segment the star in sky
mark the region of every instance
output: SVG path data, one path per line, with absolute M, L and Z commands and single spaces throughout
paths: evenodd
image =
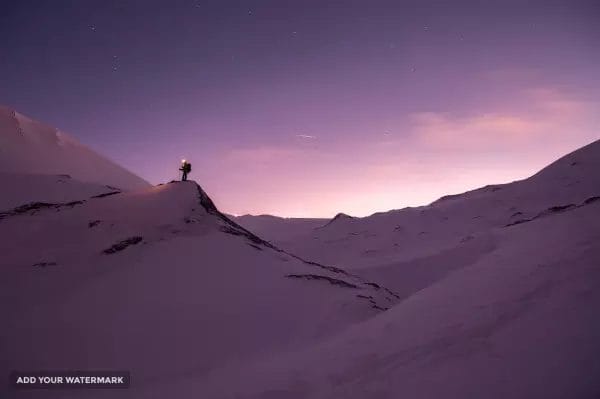
M 119 65 L 118 64 L 118 57 L 117 55 L 113 55 L 112 61 L 112 70 L 113 72 L 117 71 Z

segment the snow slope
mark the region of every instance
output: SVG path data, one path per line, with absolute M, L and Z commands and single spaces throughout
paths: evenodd
M 600 140 L 562 158 L 528 179 L 503 185 L 493 185 L 462 194 L 444 197 L 427 206 L 382 212 L 363 218 L 346 218 L 333 221 L 322 229 L 314 230 L 283 247 L 308 259 L 360 269 L 390 267 L 395 270 L 401 270 L 398 265 L 419 260 L 433 259 L 431 263 L 435 263 L 445 258 L 467 257 L 469 262 L 474 261 L 479 253 L 491 250 L 495 245 L 489 230 L 570 208 L 600 194 Z M 274 239 L 269 232 L 263 230 L 262 235 L 268 239 Z
M 474 263 L 415 293 L 387 312 L 354 326 L 314 347 L 248 366 L 241 370 L 227 370 L 186 389 L 201 388 L 215 398 L 241 397 L 246 398 L 478 398 L 558 398 L 595 398 L 600 391 L 600 320 L 597 314 L 600 294 L 600 200 L 569 211 L 496 231 L 497 249 L 486 254 Z M 222 389 L 226 380 L 237 373 L 236 388 Z M 174 396 L 185 397 L 184 393 L 173 384 Z
M 128 171 L 82 145 L 66 134 L 54 128 L 49 127 L 31 119 L 13 110 L 0 106 L 0 173 L 11 174 L 35 174 L 68 175 L 76 179 L 86 182 L 111 185 L 124 190 L 147 188 L 150 184 Z
M 0 215 L 0 315 L 4 326 L 0 331 L 0 374 L 7 374 L 10 370 L 57 369 L 131 369 L 138 388 L 151 389 L 178 376 L 194 375 L 200 377 L 219 367 L 266 357 L 302 346 L 310 346 L 354 323 L 370 318 L 391 306 L 397 299 L 390 291 L 338 269 L 304 261 L 276 248 L 247 231 L 221 214 L 201 188 L 195 182 L 175 182 L 148 189 L 90 198 L 70 203 L 38 204 L 13 209 Z M 36 393 L 19 392 L 19 398 Z M 83 397 L 80 390 L 69 397 Z M 135 395 L 133 388 L 126 395 Z
M 322 258 L 345 260 L 359 266 L 363 260 L 374 260 L 355 271 L 383 279 L 386 284 L 398 289 L 402 300 L 387 311 L 353 325 L 313 345 L 263 358 L 217 368 L 204 375 L 195 375 L 145 391 L 145 397 L 192 397 L 198 393 L 210 398 L 315 398 L 490 398 L 594 398 L 600 393 L 600 319 L 596 316 L 600 302 L 600 215 L 599 176 L 600 144 L 596 142 L 559 160 L 530 179 L 502 186 L 493 186 L 438 201 L 426 207 L 384 213 L 360 220 L 341 218 L 314 234 L 325 241 L 319 243 Z M 356 228 L 363 228 L 361 235 L 370 245 L 378 244 L 385 250 L 388 235 L 399 233 L 409 241 L 411 232 L 427 229 L 429 237 L 415 236 L 430 243 L 420 244 L 416 237 L 397 252 L 378 251 L 368 257 L 361 256 L 362 240 L 352 238 L 352 246 L 335 240 L 325 234 L 343 234 Z M 390 227 L 403 227 L 395 233 Z
M 0 197 L 0 212 L 6 211 L 28 203 L 67 203 L 73 201 L 84 200 L 97 195 L 101 196 L 110 193 L 119 192 L 119 190 L 111 186 L 103 185 L 95 183 L 87 183 L 81 182 L 72 178 L 68 175 L 48 175 L 18 174 L 0 173 L 0 187 L 5 188 Z
M 600 339 L 600 320 L 597 316 L 600 293 L 600 201 L 590 201 L 572 209 L 493 231 L 497 247 L 472 263 L 404 299 L 389 310 L 353 323 L 341 323 L 329 334 L 314 336 L 314 327 L 304 324 L 319 311 L 319 317 L 335 315 L 342 307 L 332 308 L 322 285 L 303 288 L 316 290 L 301 300 L 310 302 L 305 309 L 294 300 L 296 289 L 279 278 L 265 281 L 261 289 L 252 289 L 253 274 L 244 273 L 243 265 L 230 274 L 223 266 L 208 269 L 173 262 L 189 242 L 200 246 L 198 254 L 207 254 L 214 245 L 223 245 L 222 237 L 167 241 L 149 253 L 123 251 L 124 261 L 97 263 L 95 272 L 85 271 L 65 282 L 65 274 L 51 276 L 57 269 L 29 270 L 17 284 L 29 294 L 17 297 L 17 315 L 9 318 L 17 347 L 1 348 L 23 364 L 68 366 L 118 365 L 135 370 L 135 385 L 130 391 L 110 392 L 110 397 L 136 398 L 193 397 L 266 399 L 271 398 L 459 398 L 595 398 L 600 390 Z M 63 391 L 61 397 L 107 397 L 105 391 Z M 227 254 L 227 265 L 238 256 L 266 253 L 244 245 L 250 253 Z M 276 304 L 262 302 L 265 292 L 279 292 Z M 296 340 L 293 344 L 265 342 L 266 336 Z M 54 290 L 41 282 L 59 284 L 61 295 L 45 291 Z M 266 317 L 256 319 L 257 306 L 265 312 Z M 266 258 L 260 258 L 261 267 L 272 268 Z M 18 397 L 40 397 L 24 390 Z M 300 317 L 300 321 L 289 330 L 281 330 Z M 239 299 L 226 293 L 239 292 Z M 229 236 L 233 244 L 239 236 Z M 64 347 L 72 348 L 65 357 Z M 294 328 L 309 328 L 298 333 Z M 67 271 L 74 275 L 76 266 Z
M 290 246 L 296 238 L 304 236 L 325 225 L 328 221 L 327 219 L 317 218 L 286 218 L 269 215 L 244 215 L 233 218 L 235 221 L 244 227 L 260 236 L 269 240 L 278 246 Z

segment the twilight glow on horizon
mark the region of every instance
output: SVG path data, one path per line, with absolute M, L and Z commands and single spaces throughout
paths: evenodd
M 380 211 L 427 204 L 441 196 L 528 177 L 557 158 L 600 137 L 600 1 L 485 2 L 379 1 L 68 1 L 38 2 L 26 0 L 4 5 L 0 19 L 0 103 L 60 129 L 154 184 L 179 178 L 179 163 L 184 157 L 194 165 L 189 178 L 199 182 L 223 212 L 235 214 L 269 214 L 292 217 L 331 217 L 339 212 L 360 216 Z

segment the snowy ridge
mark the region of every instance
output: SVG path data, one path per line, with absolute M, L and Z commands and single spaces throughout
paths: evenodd
M 337 275 L 336 278 L 326 276 L 311 274 L 289 274 L 285 277 L 327 281 L 333 285 L 338 285 L 344 287 L 357 288 L 361 285 L 364 287 L 373 288 L 378 291 L 380 290 L 385 293 L 385 297 L 388 302 L 392 302 L 400 297 L 396 294 L 387 288 L 381 287 L 378 283 L 369 282 L 340 268 L 325 265 L 315 262 L 305 260 L 298 256 L 285 251 L 262 239 L 232 220 L 224 214 L 218 210 L 210 198 L 198 184 L 196 184 L 200 201 L 201 204 L 207 213 L 217 216 L 224 225 L 220 230 L 226 233 L 244 237 L 250 242 L 252 247 L 261 250 L 260 246 L 273 250 L 299 260 L 305 264 L 318 267 L 324 271 L 331 272 Z M 383 307 L 379 306 L 375 301 L 371 301 L 375 309 L 386 310 L 387 306 Z M 352 282 L 341 280 L 340 276 L 351 280 Z M 372 297 L 358 296 L 356 297 L 363 298 L 374 299 Z
M 137 381 L 153 385 L 171 373 L 184 374 L 197 370 L 209 370 L 313 343 L 357 322 L 373 317 L 397 302 L 395 294 L 381 286 L 337 268 L 303 260 L 276 247 L 243 228 L 222 214 L 199 185 L 191 181 L 170 183 L 145 190 L 107 193 L 68 203 L 27 203 L 5 212 L 0 222 L 0 250 L 4 255 L 0 262 L 0 288 L 4 300 L 0 305 L 0 313 L 11 327 L 0 332 L 1 372 L 27 367 L 82 368 L 91 367 L 110 368 L 127 366 L 135 371 Z
M 198 389 L 208 396 L 218 398 L 239 397 L 257 399 L 270 398 L 395 398 L 399 397 L 448 398 L 482 397 L 489 398 L 541 398 L 594 397 L 600 388 L 597 378 L 600 373 L 600 323 L 595 312 L 600 300 L 600 204 L 598 193 L 600 185 L 600 142 L 596 142 L 563 158 L 529 179 L 501 186 L 490 186 L 423 207 L 377 214 L 367 218 L 350 220 L 347 226 L 334 226 L 311 233 L 297 248 L 315 250 L 308 255 L 332 260 L 334 264 L 355 261 L 355 273 L 384 282 L 400 293 L 401 301 L 379 316 L 356 324 L 312 347 L 238 367 L 227 367 L 201 379 L 190 380 L 187 387 L 169 386 L 169 394 L 185 395 Z M 366 253 L 359 251 L 365 240 L 368 247 L 399 244 L 391 255 L 382 250 Z M 223 386 L 230 375 L 238 376 L 235 386 L 224 390 Z M 527 221 L 506 225 L 525 216 Z
M 301 237 L 326 224 L 329 219 L 317 218 L 286 218 L 269 215 L 245 215 L 230 218 L 249 230 L 264 238 L 265 238 L 279 246 L 285 247 L 293 242 L 297 237 Z M 263 235 L 266 231 L 267 235 Z
M 285 249 L 309 259 L 334 265 L 338 264 L 362 269 L 387 265 L 433 256 L 447 250 L 457 249 L 474 239 L 490 249 L 494 245 L 490 235 L 491 231 L 519 221 L 531 219 L 554 208 L 571 204 L 576 205 L 600 195 L 600 141 L 596 141 L 560 159 L 528 179 L 507 184 L 489 186 L 458 195 L 447 196 L 427 206 L 377 213 L 369 217 L 349 219 L 344 224 L 331 224 L 319 230 L 309 232 L 290 243 L 281 243 Z M 261 235 L 272 240 L 268 231 L 261 231 Z
M 393 397 L 455 398 L 472 397 L 501 398 L 538 398 L 593 397 L 599 387 L 596 377 L 600 371 L 598 358 L 600 325 L 593 309 L 600 301 L 600 270 L 597 263 L 600 258 L 600 221 L 597 216 L 600 203 L 594 202 L 587 206 L 498 232 L 498 249 L 468 266 L 417 292 L 377 318 L 356 325 L 308 352 L 294 354 L 255 366 L 263 373 L 248 372 L 237 392 L 244 392 L 244 398 L 263 398 L 268 388 L 281 393 L 281 397 L 346 398 Z M 214 378 L 211 392 L 218 398 L 227 397 L 218 393 L 217 383 L 225 378 L 224 374 Z M 319 368 L 313 367 L 318 358 Z
M 94 196 L 103 196 L 111 192 L 121 192 L 114 187 L 106 185 L 94 183 L 85 183 L 72 178 L 70 175 L 49 175 L 27 174 L 16 174 L 0 173 L 0 186 L 11 188 L 3 193 L 0 197 L 0 212 L 7 212 L 14 208 L 30 203 L 65 203 L 75 201 L 85 200 Z
M 148 188 L 150 184 L 126 170 L 82 145 L 65 133 L 36 121 L 8 108 L 0 106 L 0 173 L 15 174 L 34 174 L 69 175 L 83 182 L 111 185 L 126 190 Z
M 334 223 L 345 220 L 350 220 L 355 218 L 344 213 L 338 213 L 329 221 L 323 226 L 320 228 L 326 227 Z

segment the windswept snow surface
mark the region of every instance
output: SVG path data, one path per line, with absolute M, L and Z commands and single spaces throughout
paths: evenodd
M 158 386 L 190 375 L 200 379 L 216 370 L 313 345 L 350 325 L 373 317 L 393 305 L 397 299 L 390 291 L 338 269 L 303 261 L 274 247 L 236 224 L 219 212 L 205 192 L 195 182 L 175 182 L 145 190 L 95 197 L 80 201 L 39 206 L 32 209 L 5 212 L 0 220 L 0 314 L 4 324 L 0 332 L 0 373 L 7 375 L 12 370 L 71 369 L 128 369 L 134 374 L 135 386 L 125 394 L 144 398 Z M 93 392 L 61 393 L 61 397 L 82 397 Z M 19 397 L 33 396 L 36 392 L 12 392 Z
M 286 218 L 269 215 L 244 215 L 233 218 L 235 221 L 244 227 L 262 237 L 267 238 L 275 244 L 279 246 L 291 246 L 296 238 L 305 236 L 328 223 L 328 219 L 318 218 Z
M 84 146 L 63 132 L 33 120 L 11 109 L 0 106 L 0 173 L 19 174 L 34 174 L 69 175 L 73 178 L 86 182 L 110 185 L 125 190 L 137 189 L 150 187 L 149 183 Z
M 46 175 L 16 174 L 0 173 L 0 185 L 3 189 L 0 199 L 0 212 L 6 211 L 30 203 L 66 203 L 80 200 L 84 200 L 94 196 L 103 196 L 121 191 L 114 187 L 95 183 L 87 183 L 81 182 L 72 178 L 68 175 Z
M 317 260 L 353 265 L 356 273 L 386 284 L 401 295 L 401 302 L 375 318 L 364 321 L 307 350 L 270 359 L 242 371 L 234 392 L 245 398 L 536 398 L 593 398 L 600 394 L 600 321 L 597 315 L 600 304 L 600 145 L 598 141 L 564 157 L 526 180 L 499 186 L 490 186 L 460 195 L 445 197 L 426 207 L 387 212 L 360 219 L 340 219 L 296 242 L 299 253 Z M 213 397 L 236 397 L 218 389 L 228 376 L 224 372 L 211 379 Z
M 403 289 L 408 285 L 409 293 L 445 276 L 447 272 L 470 264 L 497 247 L 494 231 L 509 225 L 523 223 L 532 219 L 566 211 L 600 196 L 600 141 L 596 141 L 558 160 L 528 179 L 507 184 L 488 186 L 462 194 L 444 197 L 427 206 L 382 212 L 363 218 L 345 218 L 333 221 L 323 228 L 314 230 L 282 247 L 307 259 L 351 268 L 365 276 L 391 283 L 390 288 Z M 276 237 L 263 229 L 262 236 L 277 243 Z
M 251 367 L 213 375 L 212 380 L 185 387 L 190 390 L 201 388 L 215 398 L 241 397 L 246 398 L 458 398 L 540 398 L 595 398 L 600 391 L 600 319 L 598 313 L 600 296 L 600 201 L 576 209 L 494 232 L 497 248 L 466 267 L 415 293 L 384 313 L 351 327 L 334 337 L 305 350 L 260 362 Z M 222 388 L 231 375 L 235 375 L 236 388 Z M 173 385 L 175 395 L 184 394 Z

